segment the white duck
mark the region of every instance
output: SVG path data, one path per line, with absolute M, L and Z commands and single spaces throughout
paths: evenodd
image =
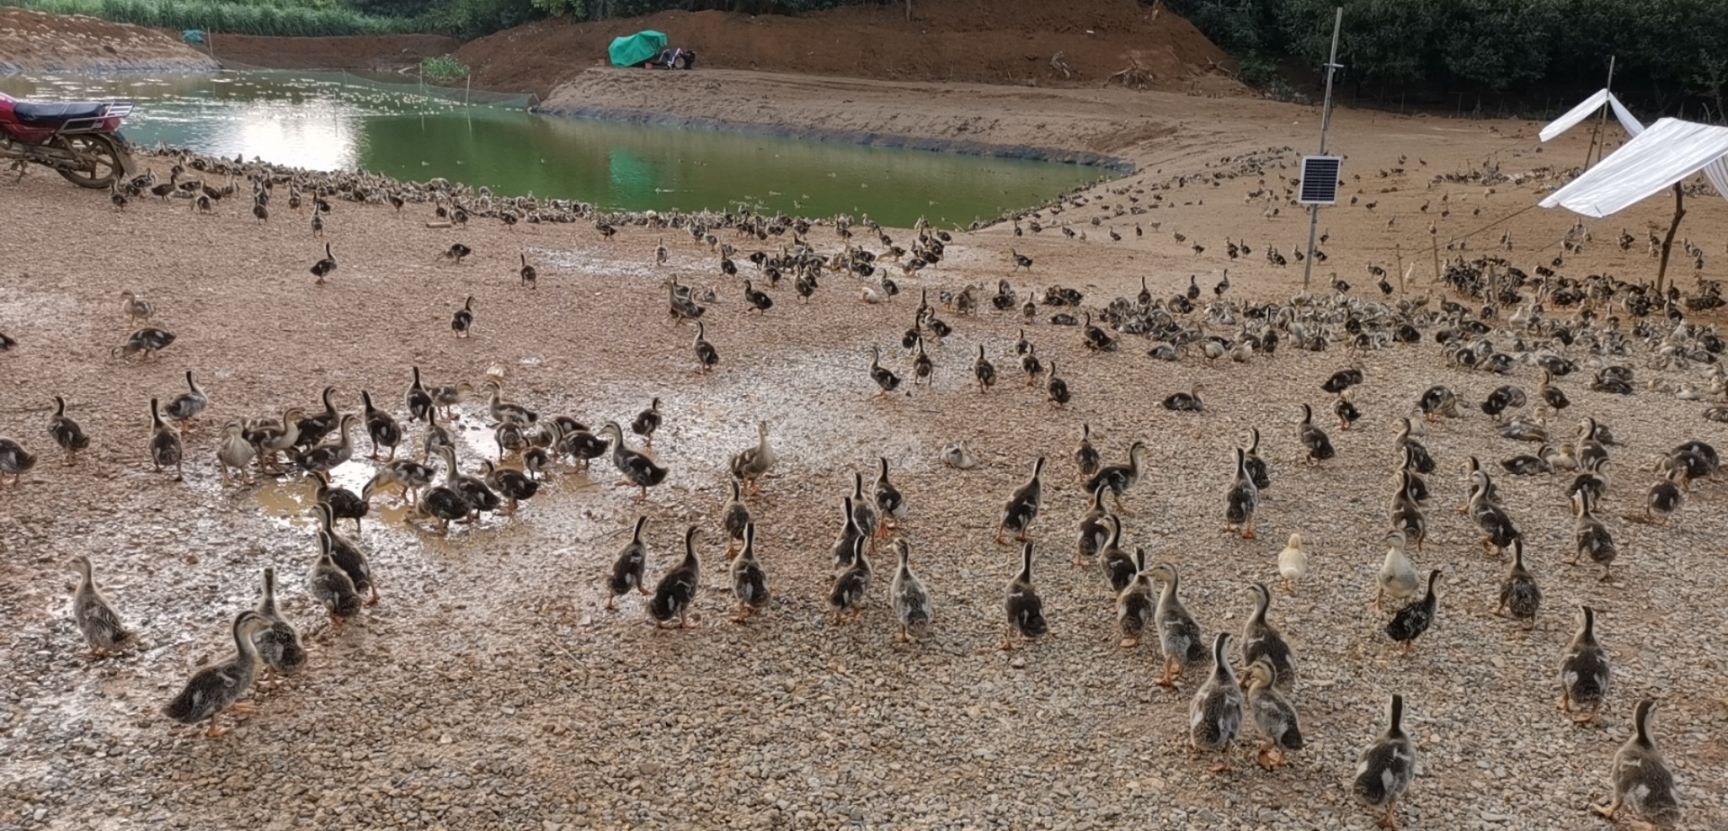
M 1406 553 L 1406 537 L 1402 531 L 1395 531 L 1387 536 L 1392 545 L 1388 550 L 1378 574 L 1378 590 L 1375 608 L 1384 608 L 1385 600 L 1390 599 L 1395 602 L 1414 597 L 1420 584 L 1420 578 Z

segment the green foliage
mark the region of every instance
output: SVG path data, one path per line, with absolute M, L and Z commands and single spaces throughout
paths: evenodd
M 439 84 L 446 84 L 467 78 L 470 73 L 469 67 L 454 56 L 449 54 L 423 59 L 420 65 L 421 76 L 425 79 Z
M 278 36 L 329 36 L 386 34 L 432 30 L 432 25 L 423 19 L 370 16 L 336 0 L 256 0 L 244 3 L 227 0 L 0 0 L 0 4 L 62 14 L 81 14 L 124 23 L 171 29 L 200 29 L 216 33 L 232 33 Z

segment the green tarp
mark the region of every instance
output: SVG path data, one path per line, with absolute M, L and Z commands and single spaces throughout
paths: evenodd
M 639 65 L 658 56 L 668 43 L 667 35 L 656 31 L 646 30 L 632 35 L 615 38 L 608 49 L 612 65 L 622 67 Z

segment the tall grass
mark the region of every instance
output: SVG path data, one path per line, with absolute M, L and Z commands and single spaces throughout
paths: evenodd
M 372 35 L 438 31 L 441 27 L 426 19 L 381 17 L 363 14 L 344 4 L 314 0 L 254 0 L 244 3 L 215 0 L 0 0 L 0 6 L 13 6 L 60 14 L 80 14 L 117 22 L 169 29 L 199 29 L 211 32 L 274 36 L 329 36 Z

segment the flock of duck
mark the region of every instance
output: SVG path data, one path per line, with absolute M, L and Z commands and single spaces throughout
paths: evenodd
M 1710 327 L 1687 321 L 1688 298 L 1598 275 L 1579 280 L 1548 272 L 1532 277 L 1503 262 L 1457 260 L 1447 278 L 1461 300 L 1352 296 L 1347 285 L 1280 303 L 1230 298 L 1228 271 L 1206 300 L 1197 284 L 1167 299 L 1148 290 L 1087 308 L 1080 291 L 1056 286 L 1023 298 L 1009 280 L 937 294 L 940 311 L 925 291 L 900 342 L 915 386 L 930 385 L 937 366 L 927 347 L 954 335 L 949 319 L 995 314 L 1072 327 L 1086 353 L 1117 352 L 1139 337 L 1151 359 L 1242 362 L 1274 356 L 1278 349 L 1349 349 L 1353 359 L 1321 385 L 1343 430 L 1362 418 L 1350 391 L 1366 381 L 1362 355 L 1433 339 L 1450 365 L 1501 377 L 1526 364 L 1542 372 L 1535 394 L 1507 382 L 1478 406 L 1502 435 L 1540 446 L 1499 463 L 1508 476 L 1568 472 L 1575 564 L 1587 559 L 1607 574 L 1618 553 L 1611 530 L 1597 515 L 1614 438 L 1606 425 L 1584 417 L 1568 442 L 1548 426 L 1574 404 L 1555 382 L 1583 369 L 1572 354 L 1594 364 L 1593 392 L 1632 394 L 1631 353 L 1641 345 L 1661 367 L 1703 365 L 1709 395 L 1723 396 L 1722 342 Z M 442 534 L 487 512 L 514 513 L 561 463 L 579 467 L 606 456 L 639 500 L 667 481 L 669 467 L 646 452 L 665 417 L 658 398 L 629 422 L 645 448 L 634 449 L 617 421 L 593 426 L 568 416 L 545 416 L 505 395 L 498 377 L 481 385 L 500 458 L 483 460 L 478 477 L 462 471 L 449 427 L 471 384 L 432 385 L 415 366 L 400 399 L 406 421 L 364 389 L 357 412 L 342 412 L 326 387 L 316 407 L 291 406 L 274 415 L 226 421 L 210 448 L 225 484 L 259 475 L 309 477 L 316 493 L 316 550 L 305 582 L 336 630 L 378 600 L 377 581 L 360 540 L 361 525 L 378 499 L 395 498 Z M 1091 503 L 1079 520 L 1074 562 L 1103 572 L 1125 648 L 1151 637 L 1163 657 L 1161 686 L 1174 688 L 1188 669 L 1206 669 L 1188 710 L 1192 750 L 1227 754 L 1251 720 L 1262 739 L 1255 760 L 1270 770 L 1302 747 L 1295 651 L 1269 617 L 1273 594 L 1258 582 L 1233 663 L 1230 632 L 1208 637 L 1181 599 L 1178 567 L 1121 547 L 1125 497 L 1147 473 L 1147 446 L 1136 441 L 1122 463 L 1104 464 L 1085 424 L 1070 459 Z M 286 186 L 296 204 L 309 194 L 317 216 L 335 199 L 380 203 L 433 202 L 441 220 L 479 216 L 535 222 L 583 217 L 609 240 L 619 225 L 679 228 L 716 257 L 720 280 L 738 283 L 748 311 L 767 314 L 776 302 L 770 291 L 789 279 L 801 300 L 812 298 L 820 280 L 842 279 L 865 304 L 887 303 L 900 292 L 892 271 L 905 278 L 940 261 L 952 237 L 919 224 L 905 248 L 875 225 L 836 221 L 842 249 L 823 255 L 809 240 L 810 224 L 781 217 L 600 215 L 587 206 L 541 205 L 455 190 L 402 185 L 353 174 L 287 174 L 237 162 L 181 159 L 230 178 L 227 190 L 187 187 L 179 165 L 160 197 L 224 198 L 237 178 L 250 183 L 261 222 L 273 188 Z M 1464 416 L 1462 395 L 1434 385 L 1396 423 L 1387 509 L 1388 549 L 1377 575 L 1376 607 L 1389 610 L 1383 632 L 1408 655 L 1439 614 L 1437 570 L 1416 566 L 1429 528 L 1427 477 L 1439 468 L 1420 438 L 1428 424 Z M 900 640 L 917 641 L 934 622 L 932 595 L 912 566 L 910 544 L 896 533 L 910 508 L 882 458 L 870 491 L 859 473 L 844 496 L 827 599 L 837 626 L 857 619 L 872 592 L 880 546 L 890 544 L 895 561 L 887 592 Z M 241 700 L 261 672 L 291 674 L 308 662 L 307 642 L 278 608 L 276 574 L 264 569 L 257 605 L 232 620 L 233 657 L 198 669 L 163 711 L 174 720 L 194 725 L 249 708 Z M 751 501 L 779 460 L 762 422 L 755 443 L 729 459 L 731 497 L 720 516 L 737 623 L 747 621 L 770 605 L 770 578 L 756 554 Z M 1048 633 L 1030 532 L 1043 515 L 1049 459 L 1040 455 L 999 512 L 995 542 L 1019 545 L 1021 565 L 1003 592 L 1003 650 Z M 643 514 L 604 580 L 610 601 L 639 592 L 655 625 L 689 627 L 703 585 L 698 525 L 685 528 L 683 558 L 650 580 Z M 1508 558 L 1498 597 L 1499 614 L 1529 624 L 1545 598 L 1523 555 L 1523 535 L 1498 494 L 1488 465 L 1461 459 L 1470 497 L 1456 509 L 1477 527 L 1485 554 Z M 1667 828 L 1680 816 L 1674 783 L 1652 731 L 1653 700 L 1634 707 L 1634 732 L 1612 761 L 1613 797 L 1596 811 Z M 1393 695 L 1386 729 L 1359 756 L 1352 792 L 1390 827 L 1415 774 L 1417 749 L 1402 725 L 1406 699 Z M 1611 659 L 1597 639 L 1595 609 L 1581 605 L 1577 632 L 1559 658 L 1560 705 L 1581 722 L 1594 721 L 1611 692 Z M 188 429 L 213 409 L 212 399 L 188 370 L 183 391 L 149 400 L 150 430 L 144 452 L 155 469 L 183 477 Z M 1232 482 L 1217 504 L 1226 531 L 1253 539 L 1261 494 L 1274 483 L 1255 428 L 1232 453 Z M 1662 521 L 1678 512 L 1691 482 L 1719 472 L 1716 449 L 1694 440 L 1665 453 L 1645 500 L 1648 521 Z M 92 653 L 124 651 L 138 640 L 94 583 L 91 561 L 80 555 L 72 613 Z M 702 317 L 719 292 L 670 280 L 665 284 L 669 320 L 696 324 L 691 349 L 699 371 L 720 362 Z M 1021 331 L 1011 359 L 1058 413 L 1080 393 Z M 120 298 L 120 314 L 135 327 L 114 356 L 152 356 L 174 344 L 175 334 L 149 324 L 153 304 L 130 291 Z M 1337 451 L 1305 402 L 1293 433 L 1307 463 L 1324 469 Z M 56 395 L 47 431 L 72 466 L 91 441 Z M 376 472 L 358 494 L 331 483 L 330 471 L 356 457 L 355 430 L 367 439 Z M 1307 552 L 1297 532 L 1277 557 L 1285 591 L 1293 591 L 1307 573 Z M 19 482 L 37 460 L 17 439 L 0 438 L 0 472 Z M 901 391 L 902 377 L 883 360 L 890 348 L 872 347 L 867 377 L 881 396 Z M 969 368 L 979 394 L 988 394 L 1004 377 L 981 345 Z M 1201 386 L 1161 400 L 1173 412 L 1206 412 Z M 778 251 L 744 254 L 716 236 L 727 229 L 748 245 L 779 237 Z M 451 317 L 455 336 L 470 335 L 475 319 L 472 296 Z M 978 464 L 963 443 L 944 449 L 941 461 L 961 469 Z M 310 273 L 323 285 L 338 268 L 329 243 Z M 523 286 L 537 285 L 538 273 L 523 255 L 519 273 Z M 1011 271 L 1032 270 L 1032 258 L 1010 251 Z M 458 261 L 473 252 L 458 242 L 444 255 Z M 133 195 L 163 189 L 141 178 Z M 859 241 L 866 226 L 882 250 Z M 1518 415 L 1533 400 L 1541 417 Z

